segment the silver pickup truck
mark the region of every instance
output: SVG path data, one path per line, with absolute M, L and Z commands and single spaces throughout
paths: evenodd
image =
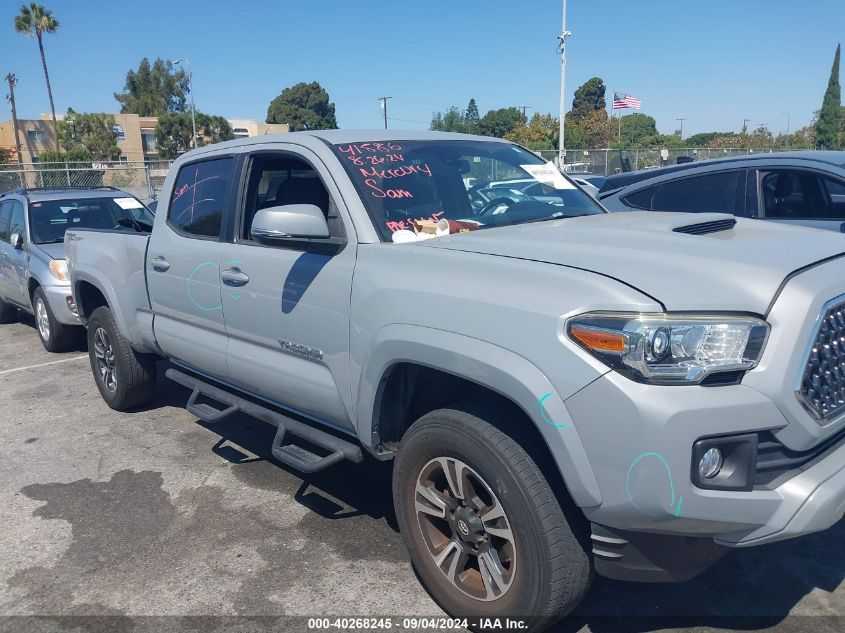
M 243 139 L 188 152 L 176 161 L 167 177 L 151 234 L 69 229 L 66 240 L 73 294 L 88 335 L 92 371 L 103 399 L 118 411 L 141 406 L 153 395 L 158 358 L 171 361 L 166 376 L 191 389 L 187 409 L 209 423 L 240 410 L 278 427 L 271 451 L 280 462 L 309 474 L 344 460 L 393 459 L 393 495 L 398 524 L 419 577 L 443 608 L 453 616 L 529 616 L 531 627 L 540 630 L 573 609 L 588 589 L 593 572 L 619 579 L 663 581 L 691 578 L 732 548 L 763 544 L 829 528 L 845 512 L 845 238 L 838 234 L 744 220 L 721 214 L 610 214 L 556 169 L 520 146 L 490 138 L 429 132 L 335 130 Z M 529 194 L 523 184 L 529 177 L 543 186 Z

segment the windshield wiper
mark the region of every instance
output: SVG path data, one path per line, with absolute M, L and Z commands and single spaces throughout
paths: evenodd
M 48 240 L 37 242 L 35 243 L 39 245 L 48 244 L 60 243 L 64 242 L 64 236 L 49 240 Z

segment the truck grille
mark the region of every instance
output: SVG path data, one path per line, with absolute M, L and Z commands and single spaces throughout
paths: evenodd
M 825 305 L 813 339 L 798 391 L 798 398 L 820 424 L 826 424 L 845 410 L 845 299 L 840 297 Z

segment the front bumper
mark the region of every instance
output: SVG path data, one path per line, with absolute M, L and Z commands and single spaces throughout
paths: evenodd
M 75 304 L 68 302 L 68 298 L 73 301 L 70 284 L 67 285 L 63 285 L 41 286 L 44 292 L 52 312 L 58 322 L 67 325 L 79 325 L 80 321 L 78 316 L 75 311 Z

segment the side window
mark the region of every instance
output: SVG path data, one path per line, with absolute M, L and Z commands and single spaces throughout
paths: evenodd
M 338 236 L 340 218 L 318 173 L 311 165 L 302 160 L 292 156 L 278 155 L 256 155 L 252 159 L 247 190 L 239 235 L 241 240 L 251 240 L 252 221 L 258 210 L 270 207 L 294 204 L 311 204 L 319 207 L 327 219 L 332 236 Z
M 219 237 L 226 203 L 232 177 L 233 159 L 228 157 L 189 164 L 182 167 L 177 176 L 169 207 L 168 221 L 172 227 L 183 233 L 204 237 Z
M 652 210 L 658 211 L 735 213 L 739 211 L 737 200 L 739 194 L 745 195 L 738 187 L 743 171 L 730 171 L 691 177 L 669 182 L 658 186 L 652 201 Z
M 9 233 L 9 237 L 14 234 L 19 234 L 22 238 L 26 239 L 24 212 L 23 204 L 19 201 L 13 201 L 10 222 Z
M 832 216 L 837 220 L 845 220 L 845 183 L 827 177 L 823 177 L 823 181 L 832 209 Z
M 832 197 L 828 195 L 829 189 L 823 188 L 820 176 L 808 171 L 799 171 L 780 170 L 761 174 L 762 217 L 773 219 L 836 219 L 837 215 L 831 202 Z
M 646 210 L 652 210 L 652 201 L 657 188 L 658 187 L 648 187 L 641 190 L 637 191 L 622 198 L 622 202 L 631 207 Z
M 12 213 L 13 201 L 6 201 L 0 204 L 0 241 L 5 242 L 9 242 L 11 233 L 9 229 L 10 223 L 10 218 Z

